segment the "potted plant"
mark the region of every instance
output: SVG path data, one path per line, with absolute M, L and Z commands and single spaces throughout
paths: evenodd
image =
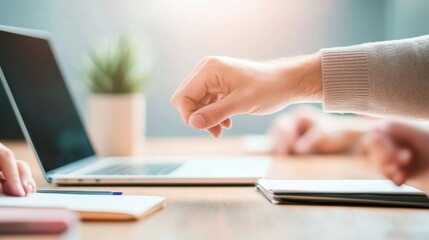
M 88 84 L 91 94 L 88 99 L 87 112 L 87 125 L 91 140 L 97 153 L 102 156 L 117 156 L 136 155 L 143 146 L 145 131 L 145 121 L 146 103 L 143 91 L 147 85 L 148 81 L 148 74 L 140 72 L 142 67 L 138 63 L 137 53 L 135 47 L 129 39 L 125 37 L 120 37 L 105 48 L 91 54 L 87 72 L 89 80 Z

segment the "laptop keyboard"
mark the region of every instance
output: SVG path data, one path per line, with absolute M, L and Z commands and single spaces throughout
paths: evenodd
M 97 170 L 87 173 L 93 175 L 166 175 L 172 172 L 178 168 L 183 164 L 179 163 L 163 163 L 155 164 L 149 163 L 151 164 L 113 164 Z

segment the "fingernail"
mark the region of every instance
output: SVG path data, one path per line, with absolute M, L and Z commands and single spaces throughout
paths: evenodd
M 402 185 L 402 178 L 401 174 L 395 174 L 393 178 L 393 180 L 395 183 L 395 184 L 399 186 Z
M 28 184 L 27 187 L 27 194 L 30 193 L 34 192 L 33 191 L 33 186 L 30 184 Z
M 21 185 L 18 185 L 18 191 L 20 196 L 25 196 L 26 195 L 25 191 Z
M 194 115 L 193 114 L 190 118 L 190 121 L 189 121 L 192 126 L 196 128 L 202 128 L 206 125 L 206 121 L 205 121 L 204 117 L 198 114 Z

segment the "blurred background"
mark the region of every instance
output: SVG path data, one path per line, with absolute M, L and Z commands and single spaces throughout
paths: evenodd
M 0 25 L 5 25 L 51 31 L 53 43 L 62 69 L 80 112 L 85 115 L 87 88 L 83 83 L 86 76 L 82 72 L 82 63 L 90 51 L 102 40 L 120 34 L 136 33 L 141 37 L 151 64 L 151 73 L 150 84 L 146 92 L 147 98 L 147 118 L 146 131 L 148 137 L 207 135 L 183 125 L 179 113 L 170 105 L 170 98 L 176 88 L 187 76 L 201 58 L 207 55 L 222 55 L 257 60 L 263 60 L 315 52 L 322 48 L 418 36 L 429 33 L 428 15 L 429 11 L 429 1 L 421 0 L 321 0 L 186 0 L 182 1 L 170 0 L 38 0 L 1 0 L 0 5 Z M 233 118 L 233 128 L 225 132 L 225 135 L 250 134 L 260 134 L 266 132 L 275 115 L 268 116 L 237 116 Z M 0 138 L 20 138 L 20 131 L 0 84 Z M 282 111 L 291 110 L 291 106 Z

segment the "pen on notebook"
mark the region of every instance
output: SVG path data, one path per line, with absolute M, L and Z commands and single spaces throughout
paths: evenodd
M 43 193 L 62 194 L 70 194 L 87 195 L 122 195 L 122 192 L 110 191 L 96 191 L 78 190 L 37 190 L 37 193 Z

